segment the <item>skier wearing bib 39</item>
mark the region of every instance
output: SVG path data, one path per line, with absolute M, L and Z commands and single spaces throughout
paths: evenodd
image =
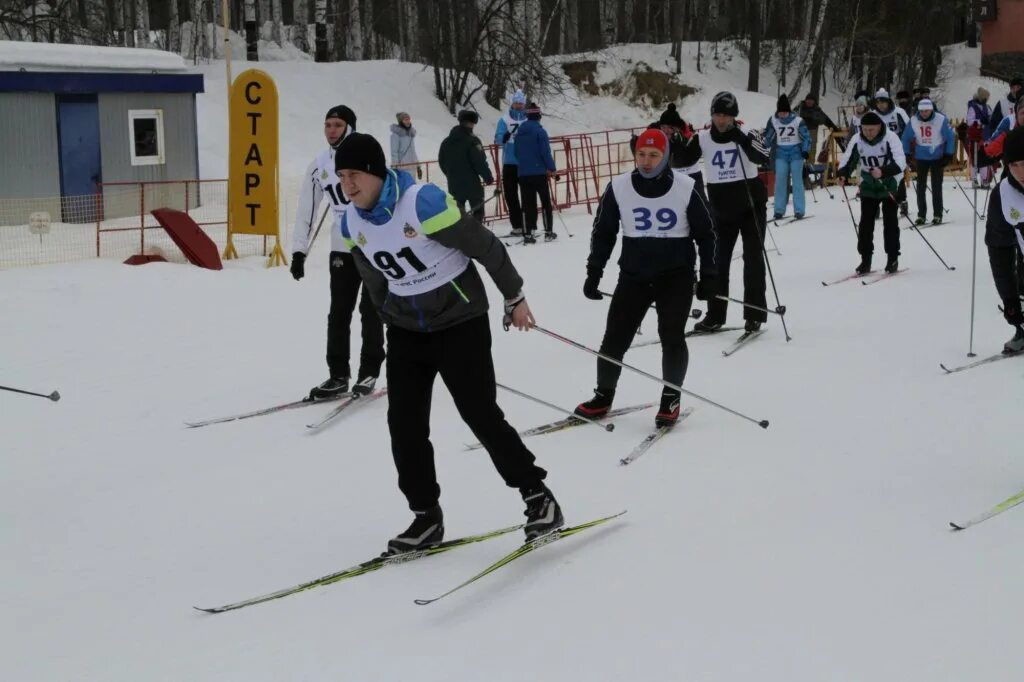
M 543 482 L 546 475 L 497 405 L 486 291 L 472 259 L 483 265 L 505 298 L 505 324 L 527 331 L 535 322 L 522 290 L 522 280 L 500 241 L 471 216 L 462 216 L 453 198 L 433 184 L 417 184 L 407 172 L 386 168 L 383 149 L 370 135 L 354 134 L 345 139 L 335 155 L 336 171 L 351 202 L 341 220 L 342 237 L 350 247 L 372 298 L 388 328 L 388 421 L 399 486 L 416 517 L 408 529 L 388 542 L 388 553 L 406 552 L 436 545 L 443 540 L 444 528 L 432 446 L 429 439 L 432 386 L 438 373 L 446 384 L 461 416 L 487 451 L 506 485 L 519 489 L 526 504 L 525 534 L 529 540 L 560 527 L 564 522 L 558 503 Z
M 840 159 L 838 184 L 845 185 L 857 165 L 861 167 L 860 197 L 861 201 L 861 217 L 859 225 L 858 249 L 862 261 L 855 271 L 862 275 L 870 272 L 874 243 L 874 222 L 880 206 L 882 210 L 884 245 L 888 258 L 885 271 L 892 274 L 898 270 L 898 257 L 900 253 L 900 234 L 895 196 L 902 179 L 906 164 L 902 143 L 896 133 L 886 128 L 881 118 L 874 112 L 868 112 L 861 120 L 861 130 L 853 139 Z
M 771 150 L 774 146 L 775 164 L 774 217 L 779 220 L 785 212 L 789 182 L 792 180 L 794 214 L 797 219 L 801 219 L 805 214 L 805 195 L 803 177 L 804 161 L 808 158 L 811 142 L 811 137 L 807 127 L 801 118 L 793 114 L 787 96 L 783 93 L 778 99 L 775 116 L 770 119 L 766 128 L 765 146 Z
M 621 227 L 623 238 L 619 278 L 610 305 L 600 352 L 618 360 L 622 359 L 652 303 L 656 306 L 662 353 L 662 379 L 677 385 L 682 385 L 689 360 L 684 331 L 694 293 L 695 240 L 700 253 L 700 280 L 697 286 L 697 297 L 706 300 L 715 292 L 715 233 L 709 208 L 691 177 L 670 165 L 669 138 L 659 129 L 646 129 L 636 139 L 635 156 L 636 169 L 613 178 L 602 195 L 593 228 L 584 294 L 589 299 L 600 300 L 599 283 Z M 576 407 L 576 413 L 592 419 L 604 416 L 610 409 L 622 368 L 599 358 L 597 365 L 597 386 L 594 397 Z M 665 387 L 655 421 L 658 426 L 672 426 L 679 418 L 680 391 Z
M 1007 166 L 1007 174 L 992 192 L 988 207 L 985 239 L 995 286 L 1002 301 L 1005 319 L 1016 329 L 1013 338 L 1004 344 L 1004 353 L 1024 352 L 1024 317 L 1020 298 L 1024 291 L 1014 277 L 1015 249 L 1024 254 L 1024 127 L 1018 126 L 1007 135 L 1003 147 L 1003 159 Z
M 728 302 L 713 296 L 717 294 L 729 295 L 730 264 L 737 239 L 743 237 L 744 303 L 766 309 L 766 271 L 763 248 L 766 225 L 767 189 L 758 175 L 758 165 L 768 161 L 768 153 L 759 135 L 746 131 L 736 119 L 739 112 L 736 97 L 728 92 L 719 92 L 713 99 L 711 107 L 712 125 L 695 136 L 687 146 L 686 163 L 695 163 L 702 155 L 705 162 L 707 192 L 715 221 L 717 241 L 715 260 L 717 271 L 717 289 L 709 296 L 707 316 L 693 328 L 709 333 L 721 329 L 726 320 Z M 744 306 L 745 330 L 758 331 L 767 318 L 767 312 Z

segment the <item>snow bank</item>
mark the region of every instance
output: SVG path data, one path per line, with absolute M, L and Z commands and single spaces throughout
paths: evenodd
M 30 71 L 105 71 L 176 72 L 185 71 L 187 67 L 181 56 L 161 50 L 137 48 L 107 47 L 14 41 L 0 41 L 0 70 L 22 69 Z

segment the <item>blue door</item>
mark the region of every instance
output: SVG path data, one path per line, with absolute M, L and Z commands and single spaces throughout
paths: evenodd
M 58 99 L 58 139 L 60 163 L 63 222 L 93 222 L 96 218 L 97 202 L 95 198 L 97 183 L 102 180 L 98 104 L 97 95 L 60 95 Z

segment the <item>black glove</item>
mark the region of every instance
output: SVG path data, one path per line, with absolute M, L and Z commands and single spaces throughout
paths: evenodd
M 485 186 L 489 186 L 493 184 L 495 179 L 491 178 L 487 178 L 485 179 L 484 180 L 484 184 Z
M 301 252 L 294 252 L 292 255 L 292 262 L 290 268 L 291 274 L 296 281 L 301 280 L 304 276 L 304 263 L 306 258 L 306 254 Z
M 746 147 L 750 144 L 750 140 L 747 134 L 743 132 L 740 127 L 735 125 L 724 134 L 727 140 L 738 144 L 742 147 Z
M 583 292 L 586 298 L 593 300 L 602 300 L 603 296 L 598 289 L 603 272 L 599 269 L 593 268 L 587 268 L 587 276 L 583 288 Z
M 809 152 L 805 151 L 804 151 L 800 153 L 802 157 L 805 161 L 808 160 L 809 156 Z
M 417 179 L 422 180 L 423 176 L 423 172 L 421 167 L 417 167 L 416 173 L 417 175 Z
M 952 155 L 944 155 L 942 160 L 943 166 L 947 166 L 951 164 L 954 158 Z
M 713 273 L 703 272 L 697 284 L 695 293 L 697 300 L 706 301 L 713 299 L 716 292 L 716 277 Z
M 502 139 L 503 143 L 508 143 L 511 138 L 511 132 L 507 131 L 504 135 Z

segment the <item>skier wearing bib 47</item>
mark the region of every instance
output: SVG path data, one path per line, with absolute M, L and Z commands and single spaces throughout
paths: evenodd
M 775 164 L 774 217 L 778 220 L 785 213 L 789 183 L 792 179 L 794 215 L 798 220 L 805 215 L 805 194 L 803 178 L 804 161 L 808 158 L 811 142 L 811 137 L 807 127 L 801 118 L 793 114 L 787 96 L 783 93 L 778 99 L 775 116 L 769 119 L 766 129 L 765 146 L 774 152 Z
M 909 157 L 913 154 L 911 163 L 916 164 L 916 184 L 918 215 L 916 224 L 921 225 L 926 222 L 927 204 L 927 187 L 930 177 L 933 205 L 933 224 L 941 224 L 943 213 L 942 187 L 944 167 L 952 161 L 955 150 L 955 136 L 947 118 L 941 113 L 936 111 L 933 102 L 926 98 L 918 102 L 918 111 L 904 131 L 902 138 L 905 154 Z
M 858 250 L 861 256 L 861 264 L 855 269 L 858 274 L 870 273 L 874 242 L 874 222 L 880 207 L 882 211 L 884 244 L 888 259 L 885 269 L 889 274 L 898 271 L 898 258 L 900 254 L 900 232 L 898 223 L 897 206 L 893 199 L 902 180 L 906 164 L 902 143 L 896 133 L 886 128 L 881 119 L 875 112 L 870 112 L 861 119 L 861 130 L 853 139 L 841 158 L 839 166 L 839 183 L 844 186 L 859 163 L 861 170 L 860 194 L 861 200 L 861 216 L 859 226 Z
M 1024 315 L 1022 311 L 1021 300 L 1024 290 L 1014 276 L 1015 249 L 1024 255 L 1024 127 L 1018 126 L 1007 135 L 1003 147 L 1003 159 L 1008 168 L 1007 174 L 991 193 L 988 208 L 985 239 L 995 286 L 1002 301 L 1005 320 L 1015 328 L 1014 337 L 1004 345 L 1004 353 L 1015 353 L 1024 351 Z
M 388 328 L 388 421 L 399 486 L 416 517 L 408 529 L 388 542 L 389 554 L 423 549 L 443 542 L 444 529 L 433 449 L 429 439 L 432 389 L 438 373 L 446 384 L 461 416 L 487 451 L 506 485 L 519 489 L 526 504 L 525 532 L 528 540 L 554 530 L 565 523 L 557 501 L 543 482 L 546 475 L 497 405 L 486 291 L 472 259 L 483 264 L 505 299 L 506 324 L 527 331 L 535 322 L 522 290 L 523 282 L 500 241 L 471 216 L 461 214 L 454 199 L 434 184 L 417 184 L 407 172 L 386 168 L 382 146 L 370 135 L 350 134 L 335 155 L 337 173 L 351 202 L 341 220 L 342 239 L 349 245 L 372 298 Z
M 307 168 L 305 180 L 301 186 L 292 241 L 293 258 L 290 271 L 296 281 L 304 277 L 304 264 L 313 234 L 317 227 L 321 200 L 326 193 L 331 202 L 330 227 L 339 218 L 348 202 L 335 175 L 334 157 L 336 149 L 347 136 L 355 131 L 356 114 L 344 104 L 330 108 L 325 117 L 324 130 L 329 147 L 321 151 Z M 309 397 L 312 401 L 337 398 L 349 391 L 350 373 L 350 325 L 362 282 L 348 248 L 335 227 L 331 231 L 330 264 L 330 305 L 327 327 L 327 349 L 328 379 L 311 390 Z M 372 391 L 385 356 L 383 326 L 364 287 L 359 305 L 362 341 L 357 382 L 352 388 L 353 393 L 364 395 Z
M 710 210 L 691 177 L 670 165 L 670 140 L 660 129 L 645 129 L 636 140 L 634 156 L 636 169 L 613 178 L 602 195 L 593 228 L 584 294 L 588 299 L 601 300 L 599 284 L 605 266 L 612 253 L 620 226 L 623 234 L 619 277 L 610 305 L 600 352 L 621 362 L 652 302 L 656 307 L 662 352 L 662 378 L 676 385 L 682 385 L 689 360 L 684 331 L 694 291 L 695 241 L 700 253 L 700 280 L 697 286 L 697 298 L 706 299 L 715 292 L 715 235 Z M 599 358 L 597 365 L 597 386 L 594 397 L 576 407 L 576 413 L 592 419 L 604 416 L 610 409 L 622 368 Z M 672 426 L 679 418 L 680 392 L 665 387 L 656 419 L 657 426 Z
M 707 190 L 715 223 L 717 240 L 715 259 L 717 270 L 717 290 L 709 296 L 707 316 L 693 328 L 709 333 L 721 329 L 726 320 L 728 302 L 715 297 L 716 293 L 728 296 L 731 259 L 737 240 L 743 238 L 744 303 L 766 309 L 766 272 L 763 249 L 766 226 L 767 188 L 758 175 L 758 165 L 768 161 L 768 153 L 759 135 L 744 129 L 736 119 L 739 113 L 737 100 L 731 92 L 719 92 L 713 99 L 711 107 L 712 125 L 693 138 L 687 147 L 684 163 L 691 164 L 703 157 L 705 163 Z M 743 307 L 746 331 L 757 331 L 767 319 L 767 312 L 750 307 Z

